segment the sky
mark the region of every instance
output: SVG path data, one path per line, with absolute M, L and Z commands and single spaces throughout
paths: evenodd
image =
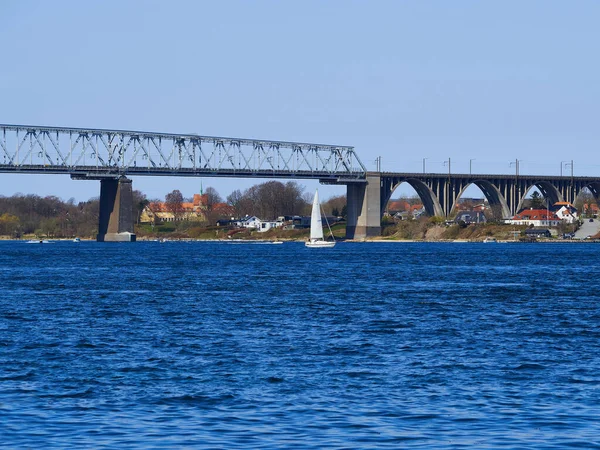
M 424 159 L 427 172 L 448 172 L 448 158 L 455 173 L 515 173 L 514 160 L 520 160 L 520 173 L 558 175 L 572 159 L 574 175 L 600 176 L 599 148 L 600 62 L 598 56 L 600 2 L 581 0 L 570 2 L 548 0 L 456 1 L 240 1 L 65 1 L 3 0 L 0 4 L 0 40 L 3 44 L 0 71 L 0 123 L 133 130 L 306 142 L 353 146 L 367 170 L 376 170 L 375 159 L 380 156 L 382 171 L 422 172 Z M 68 175 L 24 175 L 0 174 L 0 196 L 27 193 L 85 200 L 100 195 L 98 181 L 72 181 Z M 213 186 L 223 197 L 266 180 L 230 178 L 133 177 L 133 187 L 156 199 L 178 188 L 187 198 L 204 187 Z M 319 186 L 322 197 L 346 194 L 344 186 Z M 319 185 L 316 181 L 297 180 L 310 192 Z M 413 192 L 405 184 L 395 194 Z

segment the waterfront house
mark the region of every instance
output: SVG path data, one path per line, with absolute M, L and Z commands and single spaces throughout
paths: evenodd
M 556 214 L 551 211 L 544 209 L 527 209 L 519 212 L 512 218 L 505 221 L 506 223 L 514 225 L 525 225 L 539 227 L 558 226 L 561 220 Z
M 237 225 L 240 228 L 255 229 L 259 229 L 261 221 L 258 217 L 254 216 L 245 216 L 244 218 L 240 219 L 240 220 Z
M 551 233 L 549 229 L 545 228 L 530 228 L 525 230 L 525 234 L 526 236 L 535 238 L 544 237 L 548 238 L 551 237 Z
M 283 227 L 283 222 L 281 221 L 261 221 L 258 230 L 260 232 L 265 232 L 270 230 L 270 229 Z

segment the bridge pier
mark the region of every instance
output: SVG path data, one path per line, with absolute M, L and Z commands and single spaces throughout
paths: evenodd
M 347 185 L 347 216 L 346 239 L 362 239 L 380 236 L 381 232 L 381 176 L 377 173 L 368 173 L 366 179 L 367 183 L 351 183 Z
M 98 242 L 133 242 L 137 239 L 134 233 L 132 180 L 125 177 L 121 177 L 117 179 L 101 179 L 99 225 L 97 239 Z

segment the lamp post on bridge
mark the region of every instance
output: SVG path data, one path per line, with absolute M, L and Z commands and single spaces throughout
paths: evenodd
M 573 160 L 569 161 L 571 162 L 563 162 L 565 163 L 564 165 L 565 167 L 570 166 L 571 172 L 571 181 L 570 186 L 571 184 L 570 195 L 570 201 L 574 203 L 575 199 L 574 197 L 573 186 L 574 182 L 573 178 L 574 174 L 574 169 Z M 562 161 L 561 163 L 561 177 L 562 175 Z
M 427 173 L 426 172 L 425 165 L 425 163 L 428 158 L 423 158 L 423 174 Z
M 469 174 L 472 175 L 472 161 L 476 160 L 475 159 L 475 158 L 471 159 L 469 161 Z
M 450 179 L 451 173 L 451 160 L 449 157 L 448 160 L 443 162 L 443 164 L 445 167 L 447 163 L 448 166 L 448 174 Z
M 565 168 L 566 167 L 570 166 L 571 170 L 571 178 L 573 178 L 573 160 L 569 161 L 571 162 L 564 161 L 564 162 L 561 162 L 561 177 L 562 175 L 562 163 L 564 163 Z
M 449 157 L 448 160 L 443 162 L 444 166 L 447 164 L 448 166 L 448 174 L 447 185 L 445 191 L 446 195 L 445 196 L 445 206 L 444 204 L 445 213 L 446 217 L 448 217 L 451 211 L 450 210 L 450 197 L 451 199 L 450 190 L 452 185 L 451 184 L 451 160 Z
M 513 207 L 511 213 L 514 214 L 517 212 L 518 205 L 518 201 L 517 200 L 521 198 L 521 196 L 520 187 L 518 182 L 519 172 L 519 164 L 522 160 L 515 159 L 515 161 L 509 163 L 509 167 L 511 167 L 514 163 L 516 172 L 515 180 L 515 184 L 512 197 L 513 197 Z
M 375 158 L 376 167 L 376 171 L 379 172 L 381 172 L 381 156 L 377 156 L 379 157 Z
M 509 165 L 509 167 L 512 167 L 513 163 L 515 165 L 516 175 L 517 178 L 519 175 L 519 163 L 523 161 L 521 160 L 516 159 L 514 162 L 510 162 Z

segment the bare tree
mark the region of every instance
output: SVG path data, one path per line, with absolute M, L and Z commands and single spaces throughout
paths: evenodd
M 205 191 L 206 199 L 207 202 L 206 207 L 208 211 L 211 211 L 216 204 L 221 203 L 223 202 L 222 198 L 217 191 L 217 190 L 211 187 L 207 187 Z
M 178 190 L 174 190 L 165 196 L 165 205 L 166 209 L 174 215 L 175 220 L 178 220 L 180 218 L 183 211 L 183 197 L 182 193 Z
M 335 196 L 328 199 L 324 202 L 322 204 L 323 209 L 326 213 L 330 213 L 334 216 L 340 216 L 342 211 L 346 205 L 347 201 L 345 195 L 341 195 L 339 196 Z
M 282 183 L 278 181 L 270 181 L 257 185 L 253 186 L 245 191 L 243 195 L 239 198 L 238 193 L 229 201 L 235 201 L 237 210 L 242 214 L 256 215 L 264 219 L 273 219 L 283 215 L 293 215 L 303 213 L 307 206 L 307 202 L 303 197 L 303 188 L 295 182 Z
M 242 216 L 243 212 L 241 208 L 243 203 L 243 196 L 242 192 L 238 189 L 233 191 L 226 199 L 227 204 L 234 208 L 235 215 L 238 217 Z

